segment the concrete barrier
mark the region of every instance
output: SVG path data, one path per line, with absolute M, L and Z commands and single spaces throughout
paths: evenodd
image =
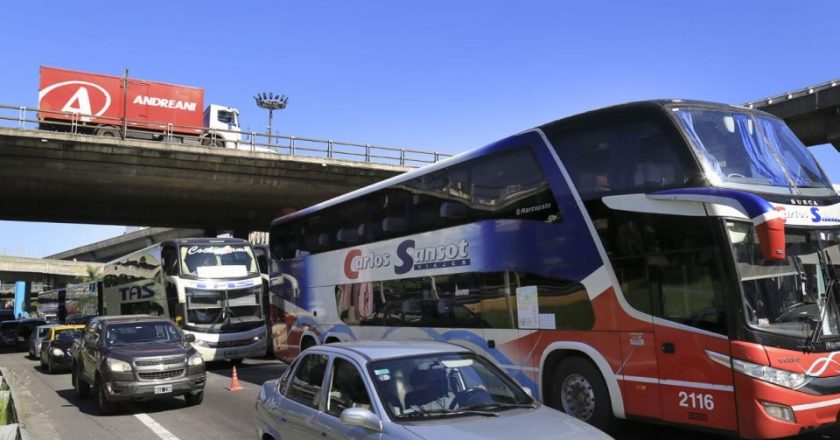
M 1 368 L 0 370 L 0 440 L 29 440 L 30 438 L 18 419 L 20 412 L 19 404 Z

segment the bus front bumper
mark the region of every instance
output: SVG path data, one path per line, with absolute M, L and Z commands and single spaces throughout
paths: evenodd
M 249 344 L 224 347 L 218 347 L 213 343 L 207 343 L 203 341 L 192 344 L 201 355 L 205 362 L 228 360 L 235 360 L 252 357 L 264 357 L 266 349 L 266 338 L 261 336 L 258 340 Z

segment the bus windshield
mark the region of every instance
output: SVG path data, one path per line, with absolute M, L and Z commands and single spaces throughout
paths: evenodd
M 786 246 L 787 258 L 783 261 L 770 261 L 763 258 L 751 224 L 744 222 L 728 222 L 727 226 L 737 264 L 744 295 L 743 299 L 748 324 L 759 330 L 796 337 L 810 338 L 815 332 L 823 339 L 832 339 L 840 337 L 838 297 L 840 290 L 835 286 L 840 269 L 840 230 L 814 230 L 786 229 Z
M 237 246 L 213 244 L 205 245 L 197 245 L 181 246 L 180 250 L 182 269 L 182 274 L 204 278 L 229 278 L 242 277 L 260 273 L 251 247 L 246 245 Z
M 723 110 L 698 107 L 674 107 L 673 111 L 680 126 L 690 140 L 710 182 L 715 185 L 735 187 L 753 187 L 757 185 L 778 188 L 827 188 L 831 192 L 831 184 L 806 148 L 782 120 L 751 112 Z

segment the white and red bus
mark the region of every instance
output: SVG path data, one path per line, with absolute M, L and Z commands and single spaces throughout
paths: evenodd
M 271 292 L 275 354 L 288 361 L 308 345 L 359 339 L 435 339 L 461 344 L 488 356 L 546 403 L 606 429 L 623 417 L 686 426 L 754 438 L 789 436 L 836 424 L 840 407 L 840 328 L 837 281 L 840 267 L 840 199 L 814 158 L 781 120 L 763 112 L 732 106 L 690 101 L 648 101 L 601 109 L 549 123 L 481 148 L 322 203 L 274 221 L 270 233 L 272 261 Z

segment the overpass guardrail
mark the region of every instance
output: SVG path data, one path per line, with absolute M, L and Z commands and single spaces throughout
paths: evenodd
M 68 112 L 46 111 L 31 107 L 0 104 L 0 126 L 32 131 L 36 130 L 68 133 L 98 137 L 115 135 L 124 137 L 124 128 L 133 133 L 144 132 L 147 136 L 151 133 L 156 141 L 172 145 L 212 146 L 224 141 L 222 133 L 241 134 L 241 141 L 232 141 L 236 150 L 256 152 L 284 154 L 296 156 L 344 160 L 359 162 L 396 165 L 415 167 L 436 162 L 451 156 L 444 153 L 414 149 L 374 145 L 324 139 L 291 136 L 281 134 L 224 130 L 190 126 L 98 116 L 96 120 L 105 120 L 111 125 L 101 126 L 92 126 L 85 123 L 85 115 Z M 139 130 L 131 126 L 153 126 L 160 131 Z M 184 135 L 180 131 L 205 132 L 200 136 Z M 55 116 L 46 122 L 44 117 Z

